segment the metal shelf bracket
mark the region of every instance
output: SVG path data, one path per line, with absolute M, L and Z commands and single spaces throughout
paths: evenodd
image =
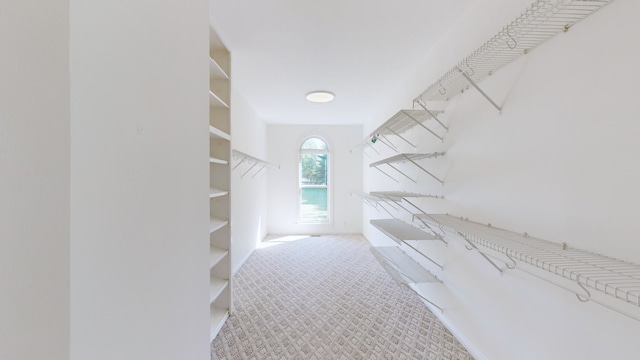
M 465 72 L 458 68 L 458 70 L 460 73 L 483 97 L 490 102 L 492 106 L 498 110 L 498 114 L 502 112 L 502 108 L 495 103 L 467 74 Z

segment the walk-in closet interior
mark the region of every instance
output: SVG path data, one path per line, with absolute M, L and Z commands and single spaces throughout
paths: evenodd
M 582 0 L 328 1 L 120 0 L 97 2 L 63 0 L 7 0 L 0 14 L 0 288 L 0 359 L 129 359 L 306 358 L 390 358 L 390 354 L 428 354 L 428 340 L 403 350 L 401 336 L 372 319 L 369 333 L 361 331 L 372 305 L 351 302 L 353 313 L 340 306 L 354 290 L 383 297 L 433 315 L 438 322 L 423 333 L 407 327 L 402 330 L 439 341 L 427 358 L 486 359 L 637 359 L 640 351 L 640 190 L 640 137 L 639 2 L 631 0 Z M 259 317 L 281 338 L 277 348 L 271 335 L 252 337 L 247 351 L 229 347 L 229 339 L 249 339 L 236 331 Z M 311 291 L 326 307 L 302 296 L 299 278 L 307 265 L 311 279 L 326 279 Z M 284 334 L 280 323 L 304 323 L 312 329 L 307 342 Z M 328 289 L 320 285 L 338 283 L 338 276 L 370 276 L 366 282 Z M 362 266 L 348 274 L 323 272 L 323 264 L 345 270 L 352 260 Z M 357 255 L 340 254 L 339 261 L 321 261 L 341 246 Z M 299 239 L 336 247 L 315 252 Z M 385 320 L 406 326 L 407 310 L 397 308 L 399 320 Z M 269 296 L 271 284 L 287 297 L 285 302 Z M 286 245 L 303 249 L 298 258 Z M 357 345 L 350 333 L 363 333 Z M 284 306 L 302 298 L 301 306 Z

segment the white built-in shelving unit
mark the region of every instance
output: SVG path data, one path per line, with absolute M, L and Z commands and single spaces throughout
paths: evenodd
M 230 169 L 231 151 L 230 64 L 230 55 L 215 31 L 210 28 L 210 57 L 209 86 L 210 114 L 209 132 L 210 144 L 209 150 L 210 182 L 210 191 L 209 195 L 210 209 L 210 339 L 213 340 L 226 320 L 233 310 L 232 295 L 232 276 L 230 255 L 232 250 L 230 221 L 231 217 L 230 197 L 231 193 Z

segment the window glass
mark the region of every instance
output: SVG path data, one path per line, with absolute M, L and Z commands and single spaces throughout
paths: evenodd
M 318 138 L 309 138 L 302 144 L 301 149 L 325 150 L 327 150 L 327 146 L 325 142 L 322 140 Z
M 329 206 L 329 154 L 327 144 L 322 140 L 318 138 L 309 138 L 301 145 L 299 178 L 300 196 L 300 222 L 305 223 L 326 223 L 330 221 Z

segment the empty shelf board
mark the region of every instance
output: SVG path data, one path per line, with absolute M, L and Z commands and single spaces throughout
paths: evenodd
M 407 285 L 411 284 L 440 282 L 435 276 L 399 248 L 395 246 L 389 247 L 372 247 L 371 251 L 391 277 L 398 283 Z
M 463 236 L 473 243 L 507 255 L 511 260 L 518 260 L 561 277 L 577 283 L 587 289 L 592 289 L 599 292 L 640 307 L 640 265 L 578 249 L 568 247 L 564 244 L 560 244 L 486 225 L 443 214 L 415 215 L 427 222 L 455 235 Z
M 410 161 L 415 161 L 423 159 L 434 158 L 442 156 L 446 153 L 442 152 L 435 152 L 433 153 L 404 153 L 393 156 L 370 164 L 370 167 L 376 167 L 380 165 L 396 163 Z
M 440 240 L 435 236 L 397 219 L 380 219 L 378 220 L 370 220 L 370 223 L 375 227 L 395 241 L 401 244 L 403 241 L 416 240 Z

